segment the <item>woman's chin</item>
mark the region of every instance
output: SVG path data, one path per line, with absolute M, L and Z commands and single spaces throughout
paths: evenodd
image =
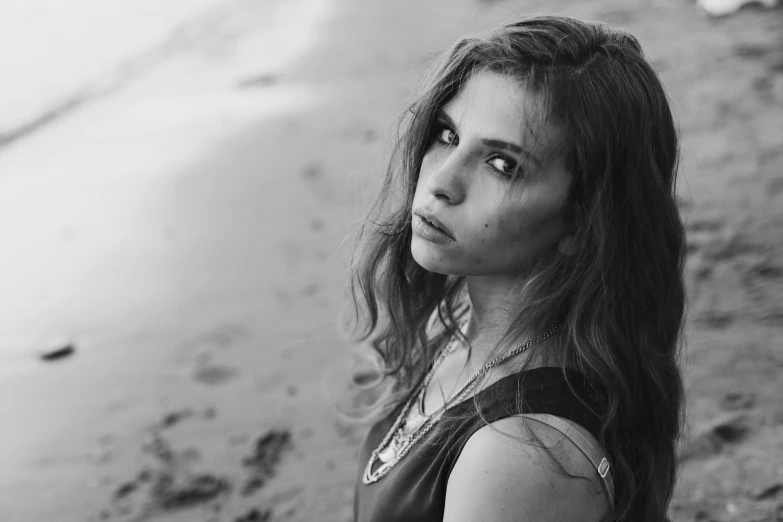
M 422 239 L 414 237 L 411 244 L 411 253 L 414 260 L 423 268 L 428 271 L 445 275 L 454 275 L 449 268 L 449 264 L 445 258 L 446 256 L 441 252 L 436 252 L 432 245 L 428 242 Z

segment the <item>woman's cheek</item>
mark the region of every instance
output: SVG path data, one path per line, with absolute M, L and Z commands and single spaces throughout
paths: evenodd
M 476 231 L 476 235 L 477 243 L 483 247 L 490 245 L 494 242 L 497 232 L 497 227 L 494 223 L 490 222 L 484 222 L 482 226 Z
M 499 219 L 495 228 L 495 235 L 501 239 L 512 240 L 522 235 L 523 229 L 523 220 L 518 218 L 515 216 L 506 216 L 500 219 Z

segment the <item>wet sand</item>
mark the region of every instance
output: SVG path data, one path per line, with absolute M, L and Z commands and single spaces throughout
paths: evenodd
M 119 92 L 87 106 L 0 151 L 0 233 L 7 253 L 0 262 L 0 311 L 6 319 L 0 333 L 0 416 L 2 420 L 0 517 L 3 521 L 202 520 L 249 522 L 253 520 L 351 520 L 355 452 L 363 431 L 337 423 L 329 405 L 350 359 L 349 347 L 336 328 L 353 233 L 379 177 L 394 121 L 428 57 L 463 33 L 543 6 L 527 2 L 431 1 L 346 1 L 333 2 L 310 23 L 306 46 L 285 64 L 253 59 L 270 48 L 250 24 L 187 49 Z M 621 25 L 637 35 L 660 72 L 672 98 L 683 136 L 681 207 L 689 232 L 688 276 L 690 307 L 686 357 L 689 429 L 682 451 L 682 472 L 671 514 L 678 520 L 777 520 L 783 508 L 783 413 L 779 399 L 783 390 L 783 246 L 783 10 L 748 9 L 720 21 L 703 17 L 690 2 L 667 0 L 629 5 L 599 0 L 578 3 L 554 2 L 546 10 L 600 18 Z M 57 361 L 39 361 L 37 350 L 72 341 L 77 351 Z

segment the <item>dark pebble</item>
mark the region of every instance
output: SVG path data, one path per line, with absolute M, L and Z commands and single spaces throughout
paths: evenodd
M 52 349 L 45 352 L 40 355 L 40 359 L 46 361 L 53 361 L 65 358 L 70 356 L 75 353 L 75 348 L 72 344 L 68 344 L 63 346 Z

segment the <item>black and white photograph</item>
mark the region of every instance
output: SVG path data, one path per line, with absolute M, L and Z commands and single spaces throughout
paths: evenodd
M 783 1 L 762 0 L 0 0 L 0 522 L 783 522 Z

